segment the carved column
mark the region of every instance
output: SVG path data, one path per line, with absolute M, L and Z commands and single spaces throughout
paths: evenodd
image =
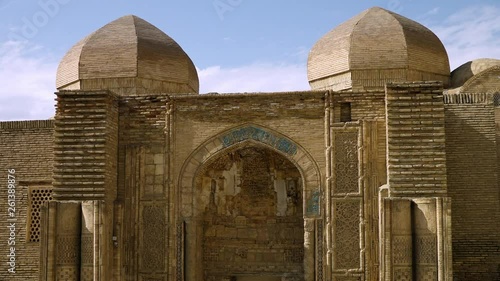
M 82 202 L 82 213 L 81 236 L 81 257 L 80 280 L 83 281 L 94 281 L 94 215 L 94 205 L 92 201 L 88 201 L 86 202 Z
M 55 238 L 55 247 L 56 279 L 54 280 L 76 281 L 80 280 L 79 276 L 80 272 L 80 253 L 81 207 L 79 203 L 65 203 L 59 202 L 57 208 L 57 222 Z
M 315 279 L 315 238 L 315 219 L 311 218 L 304 218 L 304 281 L 314 281 Z
M 413 251 L 412 230 L 412 222 L 411 201 L 407 199 L 397 199 L 385 198 L 383 201 L 383 212 L 380 217 L 383 221 L 380 231 L 382 231 L 381 244 L 380 249 L 384 266 L 383 268 L 384 272 L 381 275 L 381 280 L 400 280 L 409 281 L 413 280 L 413 275 L 412 271 L 413 261 L 412 255 Z
M 363 152 L 362 139 L 360 138 L 361 124 L 353 122 L 351 123 L 337 123 L 332 126 L 331 131 L 332 146 L 331 161 L 332 176 L 333 180 L 328 188 L 330 189 L 330 205 L 326 207 L 330 209 L 330 220 L 331 242 L 332 261 L 330 269 L 332 273 L 333 280 L 350 280 L 354 278 L 361 278 L 364 273 L 364 231 L 363 233 L 364 226 L 363 189 L 361 184 L 363 179 Z

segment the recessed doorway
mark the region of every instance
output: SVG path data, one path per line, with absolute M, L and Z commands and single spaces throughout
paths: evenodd
M 285 157 L 265 147 L 249 145 L 221 155 L 202 168 L 196 180 L 197 192 L 195 203 L 200 214 L 201 225 L 199 239 L 201 247 L 197 250 L 201 259 L 204 280 L 212 280 L 216 276 L 237 276 L 237 281 L 282 281 L 282 275 L 297 278 L 303 278 L 304 244 L 303 196 L 302 177 L 296 166 Z

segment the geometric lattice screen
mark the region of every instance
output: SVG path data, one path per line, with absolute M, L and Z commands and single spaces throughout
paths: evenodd
M 29 202 L 29 213 L 30 221 L 29 219 L 28 238 L 29 242 L 40 242 L 40 230 L 41 212 L 41 208 L 45 202 L 52 200 L 52 188 L 44 187 L 30 187 Z

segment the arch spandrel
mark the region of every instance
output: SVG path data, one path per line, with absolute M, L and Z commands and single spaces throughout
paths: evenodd
M 188 158 L 182 167 L 179 179 L 179 190 L 181 202 L 180 209 L 182 217 L 189 217 L 193 216 L 195 179 L 201 169 L 213 159 L 226 152 L 251 145 L 264 147 L 280 154 L 295 165 L 301 174 L 303 182 L 304 208 L 304 217 L 320 217 L 321 179 L 319 167 L 312 157 L 304 148 L 294 141 L 282 134 L 274 130 L 253 124 L 246 124 L 225 131 L 211 138 L 199 146 Z

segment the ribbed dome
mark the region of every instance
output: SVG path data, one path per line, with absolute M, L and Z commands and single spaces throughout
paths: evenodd
M 446 87 L 449 83 L 450 68 L 447 53 L 442 43 L 434 33 L 420 24 L 402 16 L 374 6 L 345 22 L 329 32 L 314 45 L 309 55 L 308 64 L 308 79 L 313 89 L 331 89 L 335 90 L 383 88 L 387 82 L 431 80 L 443 81 Z
M 56 81 L 57 90 L 72 90 L 76 89 L 87 90 L 100 90 L 107 89 L 115 91 L 121 95 L 155 93 L 199 93 L 199 82 L 195 66 L 189 57 L 175 41 L 160 30 L 144 20 L 132 15 L 120 18 L 106 25 L 83 39 L 70 49 L 59 64 Z
M 460 87 L 471 78 L 476 75 L 492 67 L 496 66 L 500 66 L 500 60 L 487 58 L 483 58 L 481 59 L 477 59 L 466 63 L 460 66 L 451 73 L 451 88 L 455 88 Z

